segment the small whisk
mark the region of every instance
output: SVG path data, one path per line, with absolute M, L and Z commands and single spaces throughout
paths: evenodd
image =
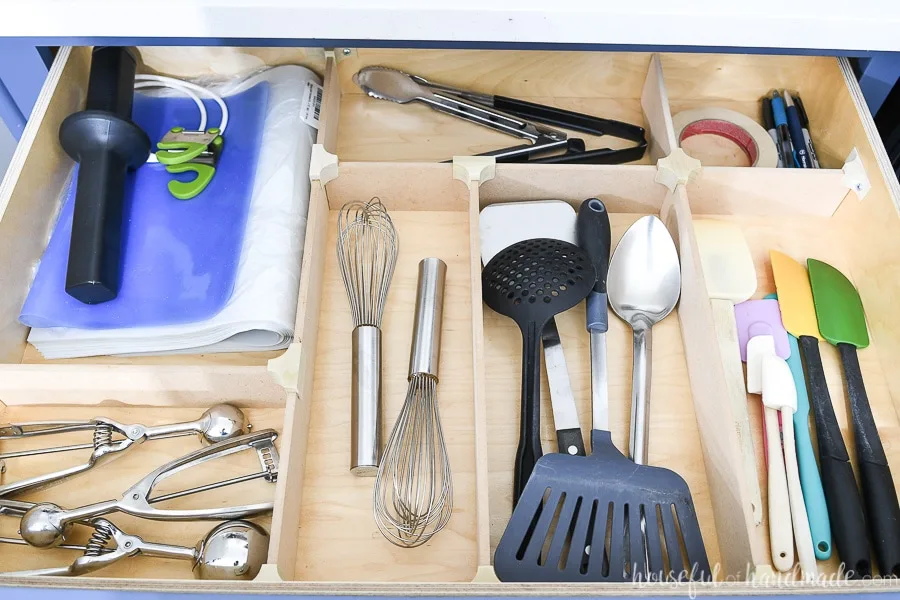
M 396 230 L 384 205 L 376 198 L 366 203 L 352 202 L 343 206 L 338 216 L 337 255 L 343 281 L 349 300 L 354 327 L 352 341 L 351 453 L 351 472 L 359 476 L 374 476 L 378 468 L 381 449 L 381 395 L 381 323 L 387 296 L 397 259 L 398 239 Z
M 415 547 L 425 543 L 448 523 L 452 512 L 453 496 L 450 463 L 441 425 L 436 396 L 438 377 L 443 300 L 446 264 L 437 258 L 426 258 L 419 263 L 418 283 L 413 338 L 410 357 L 409 386 L 405 401 L 388 441 L 375 483 L 374 498 L 374 518 L 381 533 L 391 542 L 402 547 Z

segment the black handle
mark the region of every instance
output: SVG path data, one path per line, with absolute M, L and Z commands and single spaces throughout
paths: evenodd
M 853 422 L 857 461 L 869 529 L 880 571 L 884 575 L 900 576 L 900 506 L 891 472 L 870 407 L 858 359 L 856 346 L 839 342 L 838 347 L 843 366 Z
M 544 164 L 622 164 L 639 160 L 643 157 L 647 146 L 646 141 L 637 146 L 621 149 L 613 149 L 607 148 L 582 151 L 574 151 L 570 150 L 565 154 L 556 155 L 528 160 L 529 163 Z
M 513 502 L 514 508 L 517 503 L 538 460 L 543 455 L 540 437 L 540 356 L 541 342 L 540 336 L 541 328 L 532 321 L 523 332 L 523 348 L 522 367 L 520 436 L 515 460 Z
M 820 356 L 817 338 L 810 336 L 800 336 L 799 341 L 803 354 L 811 402 L 814 412 L 823 488 L 836 549 L 849 576 L 856 579 L 871 576 L 871 565 L 868 538 L 862 504 L 847 451 L 835 416 Z
M 572 428 L 568 429 L 556 430 L 557 436 L 557 444 L 558 452 L 575 456 L 586 456 L 586 451 L 582 432 L 580 428 Z
M 597 276 L 593 291 L 603 294 L 607 291 L 606 282 L 611 249 L 611 229 L 609 215 L 603 202 L 596 198 L 591 198 L 582 202 L 578 211 L 576 223 L 577 244 L 589 254 Z
M 98 47 L 93 53 L 87 93 L 86 110 L 68 116 L 60 126 L 59 137 L 61 146 L 69 156 L 80 163 L 77 184 L 65 289 L 67 293 L 81 302 L 92 304 L 111 300 L 117 296 L 119 282 L 122 218 L 127 170 L 143 164 L 148 158 L 150 147 L 149 136 L 130 120 L 134 93 L 135 58 L 126 47 Z
M 515 116 L 532 119 L 547 124 L 599 136 L 610 135 L 620 138 L 635 141 L 645 141 L 645 130 L 639 126 L 615 120 L 601 118 L 562 109 L 502 96 L 494 96 L 493 106 L 497 109 Z

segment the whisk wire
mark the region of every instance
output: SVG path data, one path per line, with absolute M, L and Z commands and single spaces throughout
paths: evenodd
M 383 463 L 376 479 L 374 513 L 378 527 L 389 540 L 399 546 L 414 547 L 425 543 L 448 523 L 452 512 L 452 483 L 448 453 L 442 430 L 436 399 L 437 378 L 427 374 L 416 374 L 410 380 L 409 389 L 399 416 L 386 446 Z
M 342 278 L 349 300 L 354 327 L 366 325 L 380 327 L 389 288 L 397 259 L 398 245 L 397 232 L 385 207 L 377 198 L 367 202 L 350 202 L 342 208 L 338 217 L 338 239 L 337 250 Z

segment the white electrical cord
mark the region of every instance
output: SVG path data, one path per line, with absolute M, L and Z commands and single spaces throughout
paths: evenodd
M 206 110 L 197 94 L 203 94 L 209 96 L 219 105 L 222 115 L 219 126 L 220 134 L 224 134 L 228 123 L 229 115 L 227 107 L 223 99 L 217 94 L 199 85 L 186 81 L 163 76 L 139 74 L 135 76 L 136 83 L 135 88 L 154 87 L 169 87 L 178 91 L 182 91 L 194 100 L 201 112 L 201 125 L 199 130 L 206 131 Z
M 207 116 L 207 112 L 204 104 L 197 94 L 190 89 L 186 87 L 172 83 L 168 84 L 164 84 L 160 82 L 152 81 L 136 81 L 134 85 L 134 89 L 167 87 L 183 93 L 192 99 L 195 103 L 200 113 L 200 122 L 197 129 L 200 131 L 206 131 Z

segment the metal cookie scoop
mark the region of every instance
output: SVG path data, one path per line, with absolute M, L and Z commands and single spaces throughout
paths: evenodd
M 202 509 L 155 509 L 154 504 L 261 478 L 273 483 L 277 480 L 279 457 L 274 444 L 277 434 L 274 430 L 268 429 L 228 440 L 200 449 L 157 468 L 130 488 L 117 500 L 110 500 L 68 510 L 51 503 L 41 503 L 29 508 L 22 518 L 20 529 L 21 536 L 30 545 L 43 548 L 54 547 L 63 543 L 72 524 L 116 512 L 121 512 L 142 518 L 167 521 L 211 520 L 239 519 L 270 512 L 273 508 L 273 502 Z M 156 484 L 180 472 L 211 460 L 225 457 L 246 450 L 256 451 L 262 467 L 258 472 L 159 496 L 150 497 Z M 0 513 L 16 501 L 0 499 Z
M 241 435 L 246 431 L 246 418 L 241 410 L 231 405 L 221 404 L 208 409 L 198 420 L 167 425 L 147 426 L 140 424 L 125 424 L 103 417 L 99 417 L 85 421 L 41 421 L 0 425 L 0 443 L 28 438 L 82 431 L 93 431 L 93 438 L 91 443 L 62 446 L 15 452 L 0 453 L 0 465 L 5 460 L 47 454 L 92 449 L 91 454 L 85 463 L 50 473 L 0 485 L 0 497 L 8 497 L 27 491 L 34 491 L 49 487 L 68 477 L 80 474 L 123 455 L 126 451 L 145 441 L 197 434 L 206 442 L 212 444 Z M 123 439 L 112 439 L 121 435 Z
M 195 577 L 202 580 L 251 580 L 258 574 L 267 557 L 269 534 L 261 527 L 249 521 L 228 521 L 218 525 L 193 547 L 146 542 L 141 537 L 128 534 L 106 519 L 99 518 L 88 522 L 94 532 L 85 546 L 66 546 L 67 549 L 82 550 L 83 554 L 77 558 L 69 566 L 6 573 L 2 575 L 14 577 L 45 576 L 76 576 L 94 572 L 126 558 L 138 555 L 161 558 L 191 560 Z M 0 538 L 0 543 L 24 544 L 23 540 Z

